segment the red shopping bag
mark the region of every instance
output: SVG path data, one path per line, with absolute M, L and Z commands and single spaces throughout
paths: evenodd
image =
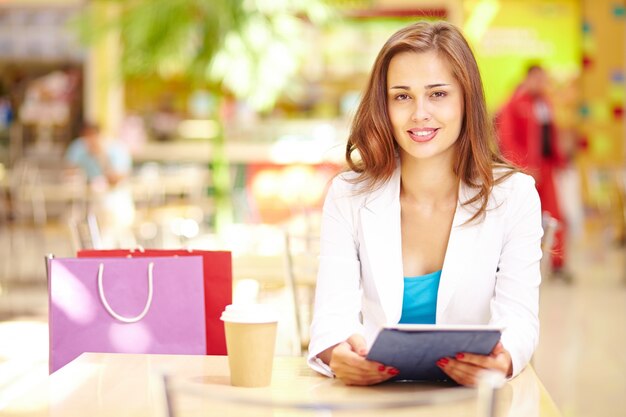
M 206 335 L 206 354 L 211 355 L 226 355 L 226 346 L 223 323 L 220 318 L 222 312 L 232 301 L 232 261 L 231 252 L 225 251 L 181 250 L 168 250 L 154 249 L 136 250 L 114 249 L 112 250 L 80 250 L 77 254 L 78 258 L 87 257 L 144 257 L 201 256 L 203 260 L 204 288 Z
M 135 258 L 51 259 L 48 264 L 50 357 L 49 367 L 51 374 L 84 352 L 146 353 L 165 354 L 206 354 L 206 340 L 204 308 L 202 258 L 197 256 L 173 258 Z

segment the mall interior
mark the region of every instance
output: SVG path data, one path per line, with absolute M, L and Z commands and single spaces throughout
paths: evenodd
M 626 91 L 626 3 L 616 0 L 257 0 L 114 1 L 102 0 L 0 0 L 0 416 L 36 415 L 37 401 L 13 401 L 48 376 L 48 282 L 46 256 L 68 258 L 85 249 L 167 249 L 229 251 L 232 255 L 232 299 L 271 303 L 281 310 L 276 355 L 303 355 L 306 349 L 315 285 L 315 237 L 319 236 L 320 213 L 330 180 L 345 168 L 345 146 L 353 116 L 377 52 L 391 33 L 417 20 L 446 20 L 461 28 L 474 52 L 481 72 L 490 116 L 496 117 L 532 65 L 540 65 L 547 73 L 560 159 L 552 171 L 560 213 L 554 227 L 564 238 L 562 267 L 554 271 L 545 248 L 540 289 L 540 341 L 531 363 L 563 417 L 626 416 L 626 356 L 620 351 L 626 340 L 626 125 L 624 114 Z M 87 123 L 98 138 L 122 152 L 114 164 L 128 164 L 126 173 L 113 187 L 72 166 L 69 147 L 84 132 Z

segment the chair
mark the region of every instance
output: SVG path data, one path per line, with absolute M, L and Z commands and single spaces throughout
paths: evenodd
M 319 258 L 319 236 L 315 234 L 298 234 L 285 231 L 285 249 L 286 287 L 289 293 L 294 315 L 294 344 L 297 348 L 297 353 L 301 354 L 307 348 L 309 340 L 308 328 L 311 321 L 312 311 Z
M 544 232 L 541 242 L 542 256 L 540 263 L 541 274 L 546 277 L 551 274 L 550 268 L 551 258 L 551 253 L 554 242 L 556 232 L 559 226 L 559 221 L 547 212 L 542 212 L 542 225 Z
M 11 205 L 15 219 L 19 221 L 31 221 L 38 225 L 44 225 L 52 217 L 56 217 L 71 213 L 85 213 L 88 202 L 86 196 L 88 196 L 87 180 L 84 174 L 79 172 L 73 173 L 67 172 L 64 168 L 62 156 L 58 151 L 52 150 L 46 157 L 35 154 L 17 161 L 11 171 L 7 186 L 11 196 Z
M 12 214 L 17 221 L 22 222 L 26 222 L 31 220 L 38 225 L 43 225 L 46 221 L 47 216 L 45 208 L 45 200 L 43 192 L 39 186 L 40 178 L 39 172 L 35 165 L 25 160 L 19 160 L 12 169 L 9 181 L 9 191 L 11 198 L 11 202 Z
M 391 383 L 349 392 L 331 379 L 302 373 L 300 365 L 296 368 L 281 357 L 274 369 L 271 387 L 257 393 L 253 390 L 237 389 L 221 384 L 207 384 L 192 378 L 161 372 L 156 386 L 161 390 L 167 417 L 179 417 L 203 409 L 218 410 L 230 415 L 273 415 L 276 409 L 276 415 L 313 416 L 393 415 L 458 415 L 482 417 L 500 416 L 510 403 L 511 389 L 505 383 L 504 375 L 495 371 L 484 371 L 479 374 L 476 387 L 456 387 L 443 384 L 435 385 L 397 384 Z
M 74 253 L 84 249 L 103 249 L 103 247 L 100 235 L 100 231 L 95 214 L 89 213 L 84 219 L 69 218 L 68 223 L 72 246 Z

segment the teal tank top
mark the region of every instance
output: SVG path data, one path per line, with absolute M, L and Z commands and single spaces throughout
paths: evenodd
M 432 273 L 420 276 L 404 278 L 404 289 L 402 310 L 402 314 L 399 323 L 406 324 L 435 324 L 436 320 L 436 310 L 438 289 L 442 271 L 440 270 Z

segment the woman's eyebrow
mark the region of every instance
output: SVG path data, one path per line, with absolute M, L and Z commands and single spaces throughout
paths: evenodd
M 448 83 L 435 83 L 433 84 L 428 84 L 423 87 L 426 89 L 430 89 L 447 86 L 448 86 L 452 85 Z M 410 87 L 402 85 L 396 85 L 398 86 L 393 86 L 389 88 L 391 89 L 411 90 L 410 89 Z
M 434 84 L 430 84 L 423 86 L 427 89 L 430 89 L 447 86 L 452 85 L 448 83 L 436 83 Z

